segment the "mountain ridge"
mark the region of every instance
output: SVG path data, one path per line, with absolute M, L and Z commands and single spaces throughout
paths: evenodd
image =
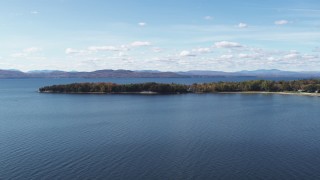
M 107 69 L 93 71 L 89 72 L 83 71 L 72 71 L 50 70 L 36 70 L 24 72 L 17 70 L 8 70 L 0 69 L 0 78 L 64 78 L 177 78 L 200 77 L 233 77 L 237 76 L 268 77 L 287 77 L 316 78 L 316 77 L 320 78 L 320 71 L 303 71 L 299 72 L 293 71 L 284 71 L 276 69 L 261 69 L 249 71 L 250 70 L 245 70 L 234 72 L 214 71 L 200 70 L 196 70 L 173 72 L 165 72 L 154 70 L 136 70 L 138 71 L 121 69 L 117 70 Z

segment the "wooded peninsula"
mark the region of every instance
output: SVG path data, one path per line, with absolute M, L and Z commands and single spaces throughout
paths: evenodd
M 306 80 L 281 81 L 259 80 L 254 80 L 238 82 L 223 82 L 201 83 L 195 83 L 191 85 L 177 84 L 173 83 L 169 84 L 152 82 L 131 84 L 120 84 L 100 82 L 98 83 L 74 83 L 70 84 L 58 85 L 47 86 L 39 88 L 39 92 L 46 93 L 95 93 L 118 94 L 173 94 L 196 93 L 223 93 L 221 92 L 230 93 L 237 93 L 264 92 L 272 92 L 276 93 L 277 92 L 282 93 L 286 92 L 291 93 L 310 93 L 320 95 L 320 79 L 310 79 Z

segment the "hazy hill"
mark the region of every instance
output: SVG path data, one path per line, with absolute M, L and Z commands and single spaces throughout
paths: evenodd
M 100 70 L 89 72 L 81 72 L 73 71 L 69 72 L 56 70 L 38 70 L 34 71 L 24 72 L 17 70 L 0 70 L 0 78 L 173 78 L 200 77 L 233 77 L 237 76 L 239 77 L 243 76 L 260 77 L 288 77 L 311 78 L 320 77 L 320 72 L 301 72 L 283 71 L 275 69 L 268 70 L 262 69 L 263 70 L 245 71 L 232 72 L 214 71 L 204 71 L 198 70 L 182 72 L 164 72 L 149 70 L 142 71 L 120 70 Z
M 150 72 L 123 70 L 101 70 L 90 72 L 77 72 L 71 71 L 73 72 L 59 71 L 51 71 L 45 70 L 25 72 L 9 70 L 0 70 L 0 78 L 109 78 L 113 77 L 118 78 L 153 78 L 170 77 L 168 78 L 175 77 L 187 77 L 184 75 L 179 74 L 172 72 Z

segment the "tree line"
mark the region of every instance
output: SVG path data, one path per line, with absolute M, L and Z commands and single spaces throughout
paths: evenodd
M 166 94 L 187 93 L 188 91 L 188 85 L 174 84 L 175 83 L 169 84 L 151 82 L 149 83 L 126 84 L 104 83 L 75 83 L 63 85 L 56 85 L 43 87 L 39 89 L 40 92 L 44 92 L 67 93 L 132 93 L 145 92 L 143 91 L 150 92 L 154 92 L 162 94 Z
M 233 92 L 250 91 L 254 91 L 277 92 L 294 91 L 309 92 L 315 92 L 320 90 L 320 80 L 318 79 L 310 79 L 306 80 L 283 81 L 258 80 L 255 80 L 239 82 L 216 82 L 212 83 L 194 84 L 191 87 L 193 92 Z
M 318 93 L 320 90 L 320 79 L 310 79 L 306 80 L 282 81 L 258 80 L 254 80 L 238 82 L 223 82 L 201 83 L 197 83 L 190 85 L 177 84 L 173 83 L 169 84 L 161 83 L 150 82 L 146 83 L 126 84 L 104 83 L 76 83 L 61 85 L 56 85 L 39 88 L 40 93 L 41 92 L 68 93 L 137 93 L 146 91 L 151 92 L 162 94 L 190 93 L 203 93 L 226 92 L 233 92 L 254 91 L 277 92 L 299 92 L 297 91 L 303 92 Z

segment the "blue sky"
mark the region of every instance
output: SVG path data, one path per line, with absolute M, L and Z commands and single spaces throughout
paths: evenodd
M 151 0 L 18 0 L 2 0 L 0 4 L 0 69 L 17 69 L 25 71 L 42 69 L 51 70 L 55 69 L 64 70 L 91 71 L 101 69 L 156 70 L 167 71 L 207 70 L 224 71 L 230 71 L 264 69 L 276 69 L 298 71 L 320 71 L 320 0 L 270 0 L 266 1 L 254 0 L 226 0 L 222 1 L 210 0 L 163 0 L 159 1 Z

